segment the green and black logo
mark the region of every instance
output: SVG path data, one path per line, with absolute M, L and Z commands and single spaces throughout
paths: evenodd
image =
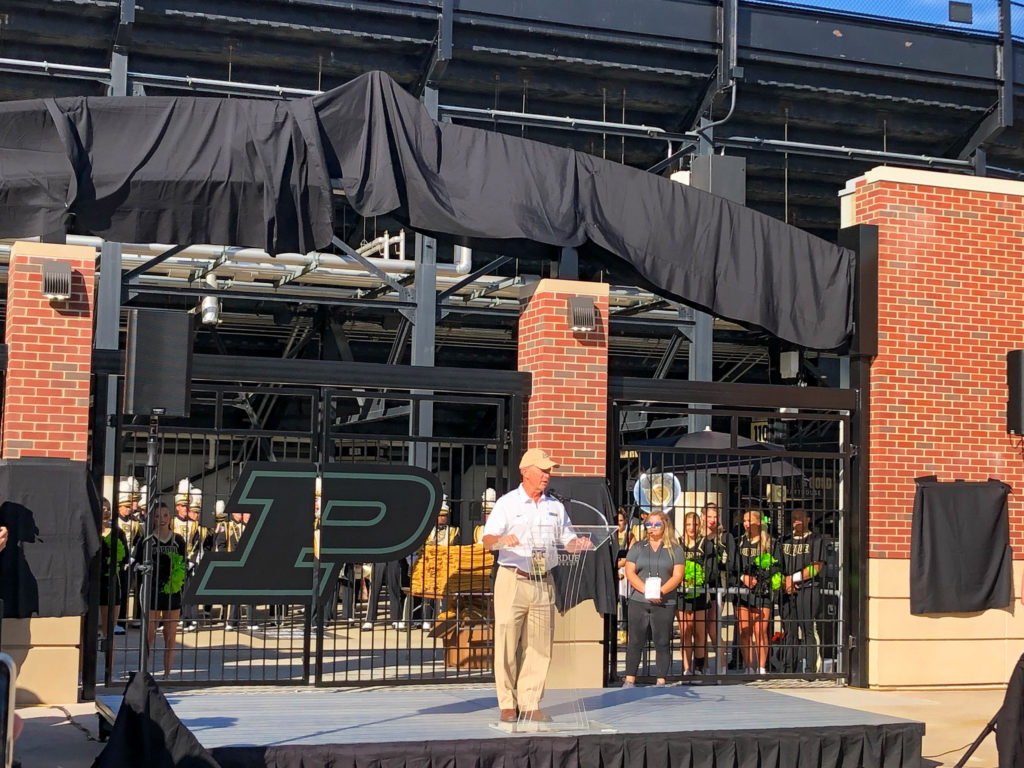
M 313 583 L 316 466 L 303 463 L 253 462 L 246 465 L 226 506 L 227 512 L 252 515 L 234 551 L 207 554 L 186 586 L 185 601 L 193 603 L 308 603 Z M 337 577 L 342 563 L 392 562 L 416 551 L 424 542 L 435 520 L 443 498 L 440 483 L 434 474 L 413 466 L 361 465 L 328 465 L 322 473 L 320 535 L 321 580 L 318 598 L 327 597 L 327 586 Z

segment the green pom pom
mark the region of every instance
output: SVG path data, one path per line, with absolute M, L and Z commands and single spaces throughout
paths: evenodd
M 777 572 L 772 575 L 771 582 L 772 590 L 777 590 L 781 588 L 783 580 L 782 574 Z
M 773 566 L 777 564 L 778 560 L 769 553 L 765 552 L 755 558 L 755 563 L 757 567 L 763 570 L 768 570 Z
M 186 572 L 185 559 L 178 554 L 172 552 L 169 556 L 171 564 L 171 572 L 163 588 L 164 593 L 170 595 L 180 592 L 184 583 Z
M 705 579 L 704 568 L 700 563 L 692 560 L 687 560 L 684 567 L 684 573 L 683 584 L 684 590 L 687 595 L 695 595 L 700 587 L 704 585 Z

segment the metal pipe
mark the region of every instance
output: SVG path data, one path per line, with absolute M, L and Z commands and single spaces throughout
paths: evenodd
M 268 96 L 280 98 L 290 97 L 301 98 L 318 95 L 323 92 L 318 90 L 238 82 L 198 77 L 165 75 L 137 72 L 128 72 L 130 82 L 159 87 L 182 89 L 191 91 L 218 92 L 227 94 Z
M 57 64 L 45 61 L 39 61 L 4 58 L 0 58 L 0 71 L 12 72 L 24 74 L 33 74 L 53 76 L 65 76 L 71 78 L 97 80 L 104 82 L 110 79 L 112 71 L 108 68 L 90 67 L 78 65 Z
M 502 122 L 548 128 L 594 132 L 620 136 L 643 138 L 665 141 L 695 140 L 700 137 L 695 133 L 679 133 L 652 126 L 620 123 L 501 110 L 472 108 L 446 105 L 439 105 L 438 109 L 439 115 L 468 120 L 491 122 Z
M 880 161 L 893 161 L 932 168 L 971 171 L 972 161 L 884 151 L 825 145 L 750 137 L 731 136 L 715 139 L 716 145 L 721 146 L 755 150 L 760 149 L 798 153 L 831 157 L 841 157 L 853 160 Z

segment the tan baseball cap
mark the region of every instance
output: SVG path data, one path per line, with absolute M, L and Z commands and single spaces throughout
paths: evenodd
M 546 451 L 538 448 L 533 448 L 526 451 L 521 459 L 519 467 L 521 470 L 531 466 L 535 466 L 543 470 L 549 470 L 560 466 L 558 462 L 554 461 Z

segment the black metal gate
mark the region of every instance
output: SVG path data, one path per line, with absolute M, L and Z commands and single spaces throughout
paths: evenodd
M 850 621 L 845 586 L 858 553 L 849 531 L 858 511 L 851 508 L 855 451 L 851 438 L 851 419 L 857 399 L 852 391 L 746 385 L 690 383 L 621 379 L 611 382 L 610 469 L 613 491 L 634 540 L 644 536 L 640 512 L 661 507 L 680 536 L 689 523 L 700 538 L 707 505 L 717 505 L 721 528 L 737 542 L 743 533 L 743 514 L 754 512 L 770 533 L 779 554 L 778 585 L 772 585 L 764 656 L 758 656 L 758 643 L 746 640 L 741 630 L 751 630 L 750 614 L 739 611 L 750 592 L 731 567 L 705 575 L 696 565 L 687 571 L 680 600 L 688 595 L 687 610 L 678 613 L 673 632 L 671 678 L 688 682 L 746 681 L 753 678 L 796 677 L 803 679 L 836 680 L 848 678 Z M 782 566 L 787 554 L 810 541 L 824 564 L 822 571 L 788 593 Z M 618 624 L 609 624 L 607 679 L 614 680 L 626 674 L 627 602 L 622 599 Z M 654 649 L 643 639 L 640 676 L 654 669 Z M 809 523 L 810 538 L 793 524 L 796 517 Z
M 179 484 L 184 479 L 200 509 L 200 524 L 210 533 L 232 522 L 217 517 L 218 502 L 228 498 L 243 465 L 249 461 L 315 462 L 324 466 L 365 462 L 423 466 L 438 475 L 446 492 L 452 525 L 459 527 L 464 542 L 472 542 L 474 527 L 482 521 L 482 498 L 487 487 L 503 494 L 513 480 L 510 458 L 520 452 L 523 399 L 529 376 L 517 373 L 324 363 L 314 368 L 306 361 L 278 361 L 257 375 L 254 368 L 237 365 L 232 369 L 257 381 L 208 384 L 214 370 L 225 380 L 229 362 L 197 355 L 198 380 L 193 383 L 191 418 L 159 424 L 159 499 L 173 511 Z M 397 607 L 380 574 L 389 566 L 346 565 L 321 613 L 312 598 L 302 605 L 199 606 L 184 609 L 176 627 L 161 627 L 150 654 L 151 672 L 164 674 L 164 651 L 172 641 L 176 649 L 165 679 L 172 684 L 372 684 L 381 682 L 480 679 L 490 676 L 490 617 L 474 615 L 473 649 L 458 647 L 460 632 L 439 636 L 425 607 L 458 612 L 459 605 L 442 605 L 409 595 L 408 566 L 403 563 Z M 100 653 L 83 661 L 104 669 L 98 677 L 105 685 L 120 686 L 138 666 L 139 624 L 135 598 L 137 574 L 127 557 L 116 568 L 126 595 L 116 625 L 111 610 L 100 624 Z M 156 504 L 132 490 L 145 476 L 147 425 L 121 416 L 117 432 L 114 519 L 130 540 L 138 530 L 139 506 L 152 511 Z M 327 385 L 328 380 L 355 382 L 350 386 Z

